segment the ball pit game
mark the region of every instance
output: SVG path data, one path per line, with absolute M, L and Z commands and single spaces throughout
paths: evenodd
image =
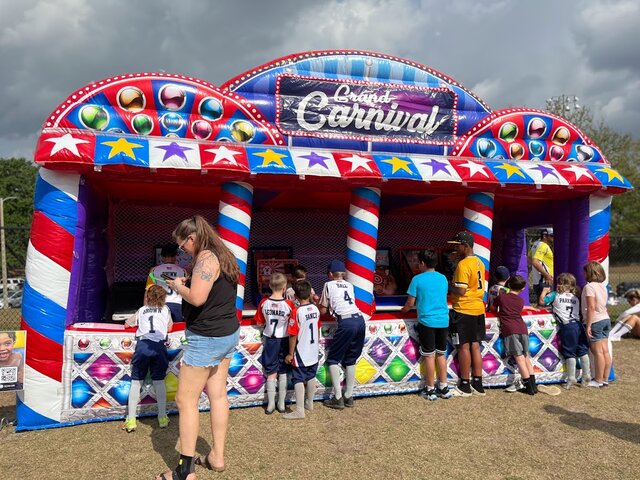
M 326 266 L 332 258 L 344 258 L 359 308 L 368 317 L 366 343 L 356 371 L 356 396 L 400 393 L 418 390 L 420 382 L 414 314 L 399 314 L 411 269 L 411 252 L 426 248 L 438 249 L 443 269 L 448 260 L 446 241 L 462 228 L 474 233 L 475 251 L 490 273 L 500 264 L 527 278 L 525 229 L 546 225 L 555 227 L 555 272 L 571 272 L 584 284 L 582 265 L 593 259 L 608 267 L 611 197 L 633 188 L 608 162 L 600 149 L 565 119 L 542 111 L 516 107 L 495 111 L 456 81 L 432 69 L 401 58 L 361 51 L 318 51 L 290 55 L 251 69 L 218 87 L 196 78 L 162 73 L 123 74 L 87 85 L 69 96 L 46 120 L 36 146 L 35 161 L 40 165 L 26 268 L 21 328 L 28 331 L 24 388 L 17 398 L 17 431 L 124 418 L 130 382 L 129 367 L 134 348 L 134 332 L 116 321 L 141 305 L 146 275 L 156 261 L 156 251 L 180 220 L 197 212 L 206 216 L 235 254 L 242 271 L 236 303 L 241 320 L 241 344 L 231 363 L 228 391 L 232 406 L 259 405 L 263 400 L 264 378 L 259 364 L 260 330 L 251 322 L 259 294 L 257 258 L 295 259 L 308 268 L 310 281 L 318 291 L 326 277 Z M 543 382 L 560 382 L 563 370 L 554 318 L 547 311 L 523 312 L 530 331 L 530 348 L 537 379 Z M 514 369 L 505 359 L 495 317 L 488 313 L 482 355 L 486 386 L 506 385 Z M 165 383 L 172 410 L 184 336 L 184 324 L 176 324 L 168 339 L 170 364 Z M 329 316 L 322 321 L 318 398 L 326 396 L 331 382 L 323 364 L 325 348 L 330 342 L 336 325 Z M 141 394 L 140 414 L 153 414 L 156 402 L 149 384 Z M 453 382 L 458 376 L 455 357 L 449 356 L 448 373 Z M 209 408 L 204 394 L 199 407 Z

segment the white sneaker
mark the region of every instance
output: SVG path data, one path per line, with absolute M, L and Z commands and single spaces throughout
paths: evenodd
M 513 384 L 509 385 L 505 390 L 506 392 L 511 393 L 515 393 L 524 388 L 520 379 L 519 378 L 515 380 Z
M 602 386 L 603 385 L 594 380 L 591 380 L 590 382 L 586 384 L 586 387 L 595 388 L 601 388 Z

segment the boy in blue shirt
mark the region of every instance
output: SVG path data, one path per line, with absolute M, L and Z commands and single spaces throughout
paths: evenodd
M 447 399 L 452 396 L 447 384 L 447 374 L 446 355 L 449 320 L 449 309 L 447 303 L 448 282 L 446 277 L 435 270 L 437 259 L 436 252 L 429 250 L 418 253 L 419 266 L 421 273 L 413 277 L 408 289 L 408 298 L 401 312 L 406 312 L 416 305 L 418 322 L 417 328 L 420 345 L 420 353 L 424 363 L 425 381 L 425 387 L 419 394 L 424 398 L 431 401 L 441 398 Z M 439 384 L 436 389 L 434 385 L 436 363 L 437 365 Z

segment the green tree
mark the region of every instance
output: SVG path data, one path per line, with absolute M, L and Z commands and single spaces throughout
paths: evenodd
M 33 163 L 23 158 L 0 159 L 0 198 L 17 197 L 4 203 L 4 216 L 7 257 L 7 264 L 10 276 L 19 273 L 24 269 L 29 233 L 33 212 L 33 199 L 38 167 Z
M 635 188 L 633 191 L 613 197 L 611 221 L 611 233 L 615 235 L 640 233 L 640 169 L 636 159 L 640 146 L 640 141 L 633 139 L 630 134 L 617 132 L 605 125 L 604 120 L 596 121 L 589 107 L 576 108 L 572 101 L 573 97 L 567 97 L 563 95 L 547 102 L 547 110 L 566 119 L 575 125 L 599 147 L 613 167 L 628 179 Z

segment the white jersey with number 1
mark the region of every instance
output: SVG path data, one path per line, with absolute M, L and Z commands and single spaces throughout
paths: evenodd
M 320 314 L 318 308 L 312 304 L 307 304 L 298 307 L 293 311 L 289 322 L 288 335 L 297 335 L 296 352 L 294 356 L 293 363 L 294 367 L 307 366 L 311 366 L 317 364 L 319 360 L 319 322 Z M 302 365 L 298 365 L 298 357 L 300 358 Z
M 171 314 L 168 307 L 165 305 L 161 308 L 146 306 L 141 307 L 136 314 L 136 321 L 138 328 L 135 336 L 139 339 L 147 339 L 153 341 L 162 341 L 167 337 L 169 325 L 171 322 Z
M 346 317 L 361 313 L 356 305 L 355 300 L 354 288 L 352 284 L 342 279 L 329 281 L 325 283 L 320 301 L 320 305 L 329 309 L 329 312 L 335 316 Z

